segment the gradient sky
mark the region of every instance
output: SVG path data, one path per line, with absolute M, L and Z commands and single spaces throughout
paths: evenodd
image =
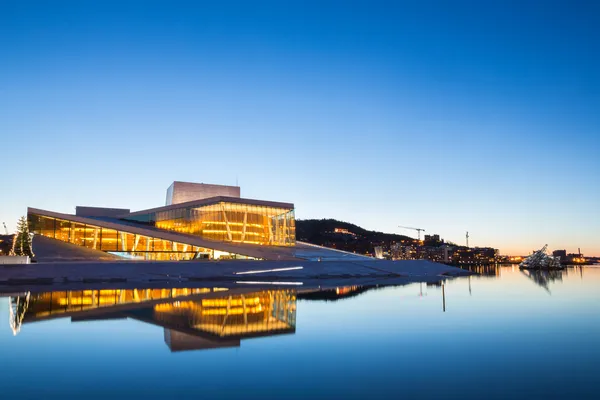
M 498 247 L 502 253 L 526 253 L 543 245 L 600 256 L 599 174 L 600 170 L 600 1 L 415 1 L 403 2 L 305 1 L 241 2 L 115 1 L 38 2 L 0 1 L 0 159 L 3 164 L 0 217 L 11 229 L 28 206 L 72 213 L 76 205 L 112 206 L 140 209 L 163 205 L 166 187 L 174 180 L 227 184 L 240 183 L 243 197 L 295 202 L 297 218 L 336 218 L 376 230 L 414 235 L 396 225 L 416 226 L 461 244 L 468 229 L 471 245 Z

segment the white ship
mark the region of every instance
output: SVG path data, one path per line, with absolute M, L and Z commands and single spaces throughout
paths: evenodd
M 558 257 L 551 256 L 546 253 L 547 243 L 543 248 L 535 252 L 524 260 L 519 265 L 520 269 L 542 269 L 546 270 L 557 269 L 564 269 L 560 262 L 560 258 Z

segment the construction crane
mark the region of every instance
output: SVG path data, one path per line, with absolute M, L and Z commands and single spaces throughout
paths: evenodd
M 398 226 L 398 227 L 406 229 L 416 230 L 418 233 L 418 239 L 420 242 L 420 235 L 421 231 L 425 231 L 426 230 L 421 228 L 417 228 L 402 226 Z
M 9 235 L 9 231 L 8 230 L 5 222 L 3 222 L 3 224 L 6 235 Z

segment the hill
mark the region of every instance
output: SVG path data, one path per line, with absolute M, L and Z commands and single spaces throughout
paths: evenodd
M 380 245 L 389 248 L 391 244 L 400 242 L 411 243 L 415 240 L 407 236 L 374 231 L 370 231 L 353 224 L 333 219 L 311 219 L 307 220 L 296 220 L 296 237 L 298 240 L 322 246 L 329 247 L 361 254 L 373 254 L 373 248 Z

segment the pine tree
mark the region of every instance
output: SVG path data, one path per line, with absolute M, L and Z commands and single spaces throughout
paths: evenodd
M 25 217 L 21 217 L 17 224 L 17 232 L 14 238 L 13 243 L 13 254 L 17 256 L 29 256 L 30 258 L 34 257 L 32 246 L 32 236 L 29 231 L 28 221 Z

